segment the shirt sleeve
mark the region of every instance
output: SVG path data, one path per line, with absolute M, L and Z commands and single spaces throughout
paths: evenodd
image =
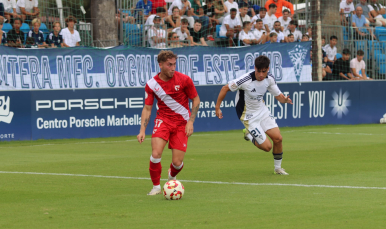
M 269 78 L 269 81 L 270 83 L 268 87 L 268 91 L 274 96 L 278 96 L 282 93 L 278 87 L 276 83 L 275 79 L 271 78 Z
M 246 85 L 247 85 L 246 83 L 251 81 L 251 78 L 249 76 L 245 76 L 245 75 L 243 76 L 238 78 L 230 81 L 228 82 L 228 86 L 231 91 L 234 92 L 238 90 L 244 90 Z
M 154 93 L 146 83 L 145 90 L 145 105 L 153 105 L 154 99 Z
M 193 82 L 191 78 L 189 77 L 187 77 L 186 81 L 185 90 L 184 90 L 187 95 L 189 99 L 191 99 L 195 98 L 198 94 L 195 87 Z

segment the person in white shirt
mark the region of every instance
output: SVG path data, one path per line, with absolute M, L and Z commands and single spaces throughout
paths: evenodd
M 269 9 L 267 14 L 264 19 L 265 19 L 265 28 L 268 33 L 269 33 L 274 30 L 274 24 L 277 20 L 277 17 L 275 15 L 277 8 L 277 6 L 273 3 L 269 5 Z
M 336 46 L 338 38 L 334 35 L 330 37 L 330 44 L 326 45 L 323 49 L 326 53 L 327 57 L 327 62 L 326 64 L 331 68 L 332 68 L 334 63 L 336 60 L 337 49 Z
M 263 21 L 262 19 L 257 19 L 256 24 L 255 30 L 253 30 L 253 35 L 254 33 L 255 38 L 258 42 L 258 44 L 265 44 L 268 38 L 268 33 L 264 30 Z
M 180 14 L 181 18 L 186 18 L 189 22 L 190 28 L 192 28 L 194 27 L 194 23 L 193 10 L 191 6 L 191 4 L 189 0 L 174 0 L 170 6 L 168 10 L 168 14 L 171 15 L 172 15 L 172 10 L 174 6 L 177 6 L 180 10 Z
M 241 32 L 241 25 L 240 20 L 238 20 L 236 16 L 237 14 L 237 10 L 234 8 L 232 8 L 229 15 L 224 18 L 223 23 L 221 26 L 219 34 L 220 36 L 224 37 L 224 36 L 228 37 L 229 41 L 229 46 L 233 46 L 233 38 L 236 38 L 240 30 Z
M 341 20 L 342 25 L 348 25 L 350 14 L 355 14 L 354 10 L 355 11 L 353 2 L 352 1 L 354 0 L 346 0 L 345 2 L 341 2 L 340 4 L 340 8 Z
M 386 27 L 386 19 L 384 19 L 382 15 L 386 13 L 385 7 L 378 3 L 377 4 L 377 0 L 369 0 L 372 2 L 370 3 L 369 3 L 368 7 L 370 11 L 371 16 L 373 17 L 375 21 L 375 25 L 378 26 L 382 26 Z
M 259 13 L 260 14 L 256 14 L 253 18 L 252 16 L 251 23 L 253 24 L 252 31 L 257 28 L 256 21 L 259 19 L 261 19 L 263 23 L 263 27 L 265 27 L 264 24 L 265 26 L 264 20 L 265 22 L 265 17 L 267 12 L 266 8 L 262 7 L 264 8 L 260 8 Z
M 284 34 L 281 30 L 281 23 L 278 21 L 277 20 L 274 24 L 274 31 L 273 29 L 272 33 L 276 33 L 277 35 L 277 41 L 278 43 L 282 43 L 286 41 L 285 40 L 284 38 L 285 38 Z
M 166 30 L 162 29 L 161 26 L 161 17 L 157 16 L 155 16 L 153 20 L 154 25 L 148 30 L 148 41 L 151 47 L 154 48 L 166 48 Z
M 244 3 L 242 3 L 239 7 L 239 14 L 238 12 L 237 17 L 240 21 L 240 24 L 244 25 L 242 24 L 247 21 L 250 22 L 251 22 L 251 19 L 247 13 L 248 13 L 248 5 Z
M 283 16 L 279 17 L 278 20 L 281 24 L 281 31 L 283 31 L 283 33 L 286 29 L 287 30 L 289 24 L 292 19 L 291 19 L 290 15 L 290 11 L 286 9 L 284 10 L 283 11 Z
M 240 33 L 239 36 L 240 44 L 241 42 L 245 45 L 243 46 L 247 46 L 259 44 L 259 43 L 256 39 L 254 35 L 251 31 L 252 25 L 250 21 L 245 21 L 243 24 L 243 29 Z
M 228 0 L 223 4 L 225 5 L 227 9 L 227 13 L 226 16 L 230 14 L 230 10 L 233 8 L 234 8 L 238 11 L 239 10 L 239 6 L 238 6 L 237 2 L 236 2 L 233 0 Z
M 362 50 L 358 50 L 357 53 L 357 57 L 351 60 L 350 63 L 350 67 L 354 77 L 359 80 L 365 80 L 369 79 L 366 74 L 366 65 L 363 59 L 364 55 L 364 53 Z
M 37 17 L 39 17 L 40 12 L 38 6 L 38 0 L 18 0 L 16 6 L 16 11 L 18 15 L 22 15 L 21 16 L 23 23 L 26 19 L 31 20 Z
M 178 36 L 180 41 L 187 42 L 189 38 L 190 35 L 189 30 L 188 28 L 189 24 L 188 20 L 185 18 L 184 17 L 181 21 L 181 26 L 174 29 L 173 30 Z M 181 43 L 182 45 L 186 43 Z
M 294 41 L 297 42 L 302 39 L 302 34 L 298 29 L 297 31 L 298 22 L 293 20 L 289 23 L 288 29 L 284 31 L 285 39 L 286 42 L 288 42 L 287 37 L 289 34 L 293 34 L 294 38 Z
M 156 12 L 156 14 L 153 14 L 148 17 L 145 24 L 145 31 L 147 31 L 154 25 L 154 21 L 153 23 L 155 17 L 158 16 L 162 19 L 161 20 L 160 24 L 163 25 L 165 24 L 166 10 L 165 11 L 164 7 L 157 7 Z
M 3 0 L 2 2 L 4 6 L 4 16 L 7 20 L 9 23 L 11 20 L 11 18 L 21 18 L 21 15 L 18 15 L 16 9 L 16 0 Z
M 71 16 L 67 17 L 65 21 L 67 25 L 67 28 L 63 29 L 60 33 L 61 36 L 62 34 L 63 42 L 63 47 L 73 47 L 81 45 L 79 43 L 81 40 L 80 36 L 78 31 L 74 29 L 74 26 L 77 21 L 76 18 L 70 15 Z

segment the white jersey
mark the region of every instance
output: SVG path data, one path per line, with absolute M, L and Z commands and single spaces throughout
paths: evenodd
M 236 106 L 236 111 L 238 116 L 241 121 L 245 121 L 254 118 L 262 117 L 269 112 L 268 108 L 264 105 L 263 97 L 267 90 L 274 96 L 279 96 L 281 93 L 272 74 L 268 73 L 267 77 L 261 81 L 257 81 L 255 75 L 255 71 L 244 74 L 244 75 L 234 80 L 228 82 L 228 86 L 232 92 L 237 91 L 235 102 Z

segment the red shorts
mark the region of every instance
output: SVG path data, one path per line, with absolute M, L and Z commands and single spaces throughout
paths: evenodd
M 158 137 L 164 139 L 165 141 L 169 141 L 169 145 L 168 148 L 171 149 L 175 149 L 180 150 L 184 152 L 186 152 L 188 139 L 185 132 L 185 126 L 187 125 L 175 125 L 163 122 L 161 119 L 155 119 L 155 125 L 153 131 L 152 138 Z

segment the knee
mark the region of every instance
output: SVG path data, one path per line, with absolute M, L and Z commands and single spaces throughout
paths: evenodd
M 162 150 L 161 152 L 154 150 L 152 152 L 152 156 L 153 158 L 157 158 L 157 159 L 162 157 Z
M 279 136 L 272 139 L 272 140 L 274 143 L 275 144 L 281 144 L 282 142 L 282 137 L 280 134 Z
M 182 162 L 184 161 L 180 159 L 173 159 L 172 161 L 173 165 L 179 167 L 177 166 L 181 166 Z

